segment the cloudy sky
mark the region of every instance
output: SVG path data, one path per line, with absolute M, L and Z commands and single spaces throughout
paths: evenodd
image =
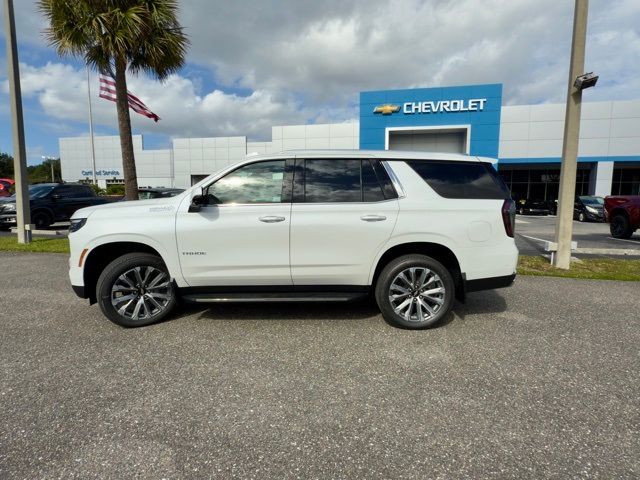
M 231 135 L 245 135 L 252 140 L 269 140 L 271 125 L 351 121 L 358 117 L 358 91 L 367 90 L 489 83 L 504 83 L 504 104 L 561 102 L 565 100 L 574 2 L 570 0 L 235 0 L 182 0 L 180 17 L 191 42 L 186 68 L 161 83 L 148 77 L 129 77 L 129 88 L 163 119 L 157 123 L 133 113 L 134 133 L 144 133 L 145 147 L 168 147 L 171 137 Z M 15 5 L 29 163 L 38 163 L 43 155 L 58 155 L 58 137 L 88 135 L 86 75 L 82 62 L 68 58 L 60 59 L 42 38 L 43 21 L 32 0 L 16 0 Z M 591 0 L 585 69 L 600 74 L 598 86 L 585 93 L 585 101 L 640 98 L 640 0 Z M 4 32 L 0 29 L 0 151 L 12 152 Z M 116 134 L 115 104 L 97 98 L 97 77 L 91 73 L 95 127 L 98 134 Z

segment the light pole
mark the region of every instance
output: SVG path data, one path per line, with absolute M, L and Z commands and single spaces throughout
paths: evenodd
M 54 183 L 55 183 L 54 164 L 55 157 L 46 156 L 42 156 L 43 162 L 48 160 L 50 161 L 51 171 L 51 182 Z
M 29 194 L 27 183 L 27 179 L 24 130 L 19 71 L 19 64 L 16 38 L 13 0 L 4 0 L 5 18 L 5 30 L 9 85 L 12 120 L 13 144 L 16 205 L 17 239 L 19 243 L 31 243 L 30 207 Z
M 574 202 L 579 138 L 582 90 L 594 85 L 598 78 L 591 73 L 583 75 L 588 11 L 588 0 L 575 0 L 575 6 L 571 55 L 565 120 L 559 194 L 555 241 L 557 245 L 557 250 L 552 258 L 553 265 L 558 268 L 565 269 L 570 268 Z

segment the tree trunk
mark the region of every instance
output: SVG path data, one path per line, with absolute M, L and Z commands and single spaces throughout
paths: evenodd
M 117 113 L 123 165 L 125 188 L 125 200 L 134 200 L 138 199 L 138 187 L 131 128 L 131 124 L 127 92 L 126 73 L 126 61 L 115 59 L 115 80 Z

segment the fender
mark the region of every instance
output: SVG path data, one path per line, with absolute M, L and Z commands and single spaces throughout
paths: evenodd
M 172 255 L 166 245 L 159 242 L 153 238 L 147 235 L 138 233 L 127 233 L 125 234 L 120 233 L 116 234 L 107 234 L 96 237 L 89 242 L 86 246 L 89 250 L 89 252 L 100 246 L 111 243 L 124 242 L 130 242 L 143 244 L 157 251 L 166 265 L 170 275 L 175 281 L 178 287 L 184 287 L 188 286 L 182 274 L 178 259 L 175 253 Z M 171 248 L 176 249 L 176 245 L 172 245 Z
M 463 263 L 459 254 L 459 249 L 457 244 L 453 239 L 438 233 L 434 232 L 429 234 L 421 233 L 414 233 L 398 235 L 394 237 L 383 245 L 378 251 L 372 264 L 368 278 L 368 284 L 371 286 L 378 263 L 383 255 L 392 248 L 403 244 L 414 243 L 431 243 L 441 245 L 451 250 L 458 260 L 460 266 L 461 272 L 465 271 Z

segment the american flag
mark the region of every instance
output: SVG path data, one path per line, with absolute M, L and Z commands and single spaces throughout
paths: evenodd
M 99 75 L 100 88 L 99 93 L 99 97 L 105 99 L 116 102 L 116 96 L 115 81 L 112 74 L 105 72 L 101 72 Z M 137 97 L 128 91 L 127 92 L 129 107 L 137 113 L 152 119 L 156 122 L 161 118 L 154 113 Z

